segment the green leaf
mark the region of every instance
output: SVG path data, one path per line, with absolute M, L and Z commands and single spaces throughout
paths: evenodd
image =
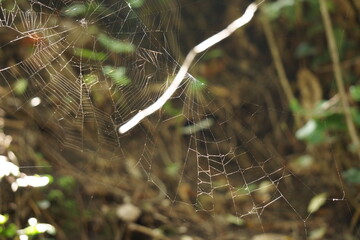
M 83 4 L 73 4 L 63 10 L 63 12 L 65 16 L 74 17 L 85 14 L 87 10 L 87 6 Z
M 256 184 L 251 184 L 244 186 L 238 189 L 237 192 L 240 195 L 247 195 L 257 189 L 258 189 L 258 185 Z
M 218 58 L 224 55 L 224 54 L 223 50 L 219 48 L 214 48 L 216 49 L 213 49 L 208 52 L 204 55 L 203 60 L 208 60 Z
M 352 108 L 351 111 L 351 115 L 352 113 L 353 120 L 357 126 L 360 126 L 360 113 L 359 109 L 355 108 Z
M 288 7 L 293 7 L 294 6 L 296 1 L 294 0 L 279 0 L 274 2 L 268 3 L 264 6 L 264 11 L 270 19 L 274 19 L 280 16 L 282 9 Z
M 36 226 L 28 226 L 30 227 L 25 227 L 27 228 L 23 229 L 25 234 L 27 235 L 31 235 L 29 236 L 34 235 L 41 233 L 37 231 Z
M 201 77 L 197 77 L 191 80 L 190 81 L 190 90 L 195 92 L 199 92 L 206 88 L 206 80 L 203 78 Z
M 104 74 L 112 79 L 116 85 L 121 86 L 125 86 L 130 84 L 131 82 L 131 81 L 126 75 L 126 69 L 125 67 L 121 67 L 117 68 L 110 66 L 105 66 L 103 69 Z
M 98 76 L 94 74 L 87 74 L 85 75 L 84 75 L 83 79 L 84 83 L 88 86 L 91 86 L 98 82 Z
M 98 37 L 100 44 L 107 48 L 109 50 L 115 53 L 130 53 L 135 51 L 135 46 L 132 44 L 131 43 L 116 39 L 111 38 L 105 34 L 101 33 Z
M 17 226 L 13 223 L 10 224 L 4 229 L 3 234 L 5 237 L 10 238 L 14 237 L 16 235 L 17 231 Z
M 303 42 L 299 44 L 296 49 L 295 55 L 297 58 L 301 58 L 309 56 L 312 56 L 316 54 L 317 52 L 316 48 L 312 46 L 308 43 L 307 42 Z
M 296 134 L 295 134 L 298 139 L 307 141 L 308 142 L 311 144 L 314 144 L 322 142 L 325 140 L 325 133 L 323 129 L 318 125 L 318 122 L 313 119 L 310 119 L 303 127 L 297 130 Z
M 332 110 L 325 106 L 331 105 L 330 100 L 321 100 L 315 107 L 312 112 L 312 116 L 317 119 L 325 118 L 333 114 L 334 114 Z
M 292 112 L 297 113 L 302 112 L 303 110 L 302 106 L 301 105 L 297 99 L 296 98 L 292 98 L 294 99 L 291 99 L 290 104 L 289 106 Z
M 8 221 L 9 217 L 6 213 L 5 215 L 0 214 L 0 225 L 3 224 L 4 224 Z
M 57 189 L 53 189 L 55 190 L 51 190 L 48 195 L 48 199 L 54 201 L 63 201 L 65 197 L 64 193 L 61 191 Z
M 106 8 L 100 4 L 93 2 L 89 3 L 75 3 L 69 6 L 64 8 L 62 11 L 65 16 L 72 17 L 81 17 L 87 15 L 94 15 L 94 13 L 95 13 L 103 15 L 109 14 Z
M 70 176 L 66 176 L 59 178 L 57 182 L 59 186 L 63 189 L 68 191 L 72 191 L 74 188 L 76 184 L 76 182 L 74 178 Z
M 345 119 L 343 114 L 335 113 L 328 113 L 328 115 L 322 118 L 316 120 L 317 123 L 319 128 L 326 130 L 340 130 L 344 131 L 347 129 L 346 126 Z
M 171 116 L 176 116 L 181 114 L 182 113 L 182 109 L 180 108 L 176 108 L 176 107 L 172 105 L 170 101 L 169 101 L 164 104 L 163 108 L 166 113 Z
M 309 240 L 316 240 L 325 239 L 324 237 L 328 229 L 328 227 L 326 226 L 322 226 L 324 227 L 320 227 L 315 229 L 311 231 L 310 230 L 309 236 Z
M 355 85 L 357 86 L 351 86 L 350 89 L 350 96 L 351 96 L 353 100 L 358 101 L 360 101 L 360 85 Z
M 88 49 L 78 48 L 74 48 L 74 55 L 77 56 L 82 57 L 80 58 L 85 58 L 90 60 L 103 61 L 107 58 L 107 55 L 105 53 L 101 52 L 96 52 Z
M 47 232 L 48 233 L 54 235 L 56 232 L 55 228 L 52 225 L 43 223 L 37 223 L 37 224 L 30 226 L 29 226 L 24 229 L 18 230 L 22 233 L 26 235 L 32 236 Z
M 330 131 L 340 131 L 342 132 L 347 130 L 344 117 L 342 114 L 335 113 L 331 113 L 323 112 L 325 117 L 320 115 L 319 118 L 315 118 L 311 119 L 301 128 L 297 130 L 296 135 L 298 139 L 306 141 L 311 144 L 316 144 L 330 140 L 326 138 Z M 321 113 L 316 113 L 319 114 Z
M 133 8 L 138 8 L 142 6 L 144 4 L 145 0 L 129 0 L 127 1 L 129 5 Z
M 48 174 L 45 174 L 41 176 L 46 177 L 47 177 L 49 181 L 48 184 L 50 184 L 54 182 L 54 177 L 52 175 Z
M 233 214 L 229 214 L 225 216 L 226 221 L 229 223 L 239 226 L 243 226 L 245 224 L 245 220 L 242 219 L 237 216 L 231 215 Z
M 297 167 L 300 168 L 304 169 L 309 168 L 314 164 L 314 160 L 312 156 L 307 154 L 305 155 L 303 155 L 297 158 L 295 161 Z
M 15 83 L 14 90 L 15 94 L 20 95 L 24 94 L 28 86 L 28 81 L 26 79 L 22 78 L 18 79 L 17 79 Z
M 351 168 L 346 171 L 342 173 L 342 175 L 347 183 L 354 184 L 360 184 L 360 168 Z
M 176 163 L 171 163 L 167 165 L 165 170 L 166 172 L 169 176 L 173 176 L 177 173 L 179 173 L 181 167 L 180 164 Z
M 323 206 L 326 201 L 328 194 L 325 192 L 314 196 L 311 200 L 308 206 L 307 210 L 309 213 L 313 213 L 319 210 L 321 206 Z

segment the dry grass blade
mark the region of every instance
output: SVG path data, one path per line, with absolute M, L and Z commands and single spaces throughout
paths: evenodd
M 349 134 L 353 145 L 356 150 L 360 159 L 360 143 L 359 139 L 353 119 L 351 113 L 350 108 L 345 89 L 343 78 L 341 71 L 340 62 L 337 48 L 335 39 L 332 25 L 327 6 L 326 0 L 320 0 L 320 9 L 324 24 L 326 33 L 327 40 L 328 42 L 330 55 L 333 63 L 333 68 L 335 76 L 336 83 L 339 91 L 340 99 L 343 109 Z

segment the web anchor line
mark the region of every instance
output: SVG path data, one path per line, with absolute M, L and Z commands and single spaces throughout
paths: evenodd
M 199 44 L 194 47 L 187 55 L 179 71 L 172 82 L 166 90 L 155 102 L 145 109 L 141 110 L 128 121 L 119 127 L 119 133 L 121 134 L 125 133 L 134 127 L 139 124 L 139 122 L 159 109 L 167 102 L 177 89 L 185 77 L 189 68 L 197 54 L 201 53 L 229 36 L 234 32 L 249 22 L 253 17 L 258 7 L 258 4 L 252 3 L 247 8 L 242 16 L 234 21 L 221 31 L 205 40 Z

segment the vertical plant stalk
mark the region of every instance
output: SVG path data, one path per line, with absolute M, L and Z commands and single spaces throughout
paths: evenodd
M 360 159 L 360 143 L 359 139 L 354 122 L 352 117 L 348 100 L 341 71 L 339 57 L 336 43 L 335 39 L 332 25 L 327 6 L 325 0 L 319 0 L 320 4 L 320 9 L 324 24 L 326 34 L 327 42 L 328 42 L 330 55 L 333 63 L 333 68 L 336 82 L 340 97 L 340 99 L 344 113 L 348 131 L 352 142 Z
M 260 18 L 265 34 L 270 50 L 275 67 L 277 73 L 279 78 L 280 83 L 282 87 L 286 97 L 289 103 L 291 103 L 295 98 L 288 79 L 286 75 L 285 69 L 282 61 L 279 49 L 276 43 L 274 34 L 271 28 L 271 26 L 268 18 L 266 14 L 262 11 Z M 298 116 L 294 115 L 295 120 L 295 124 L 299 126 L 300 124 L 300 120 Z
M 270 23 L 265 13 L 262 13 L 261 18 L 261 22 L 263 26 L 265 34 L 271 53 L 277 73 L 279 77 L 280 83 L 282 87 L 289 102 L 294 99 L 294 95 L 290 86 L 288 78 L 287 78 L 283 63 L 282 62 L 279 50 L 277 46 L 273 32 L 271 28 Z

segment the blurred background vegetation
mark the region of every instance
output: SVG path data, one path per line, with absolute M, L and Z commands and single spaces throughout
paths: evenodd
M 281 202 L 274 202 L 255 218 L 262 222 L 247 218 L 239 218 L 234 214 L 225 214 L 232 204 L 230 196 L 217 196 L 221 214 L 210 214 L 195 211 L 192 205 L 174 203 L 171 196 L 178 195 L 177 200 L 187 202 L 197 194 L 192 184 L 180 184 L 178 176 L 191 146 L 185 117 L 177 121 L 162 121 L 193 110 L 184 110 L 180 100 L 166 103 L 160 121 L 156 115 L 147 124 L 147 133 L 137 130 L 131 135 L 122 139 L 121 148 L 117 147 L 112 128 L 101 137 L 95 126 L 88 123 L 65 130 L 52 119 L 54 104 L 35 110 L 31 102 L 36 97 L 34 84 L 24 74 L 10 81 L 5 69 L 26 58 L 40 41 L 34 36 L 15 41 L 17 33 L 5 26 L 9 19 L 5 13 L 17 3 L 25 12 L 33 3 L 33 10 L 56 15 L 59 22 L 67 26 L 75 22 L 84 28 L 87 23 L 78 20 L 89 11 L 110 5 L 115 1 L 101 1 L 99 5 L 85 4 L 80 1 L 49 1 L 1 0 L 0 33 L 0 181 L 0 239 L 193 239 L 358 239 L 360 235 L 359 219 L 360 215 L 360 148 L 358 141 L 360 122 L 360 3 L 354 0 L 283 0 L 265 1 L 250 24 L 199 57 L 190 73 L 199 80 L 190 84 L 188 96 L 201 99 L 203 95 L 212 95 L 212 101 L 199 108 L 221 122 L 231 122 L 226 129 L 245 141 L 257 137 L 262 144 L 254 144 L 248 149 L 255 158 L 268 158 L 286 168 L 290 177 L 282 187 L 290 206 L 286 208 Z M 162 43 L 180 63 L 189 50 L 198 43 L 222 29 L 241 15 L 251 1 L 187 0 L 173 0 L 151 1 L 132 0 L 128 1 L 140 18 L 157 27 L 170 41 Z M 88 48 L 75 44 L 72 48 L 73 58 L 80 58 L 83 63 L 96 61 L 102 64 L 101 73 L 85 72 L 81 80 L 88 86 L 95 85 L 100 75 L 118 89 L 125 89 L 134 80 L 125 61 L 130 61 L 138 40 L 120 41 L 95 28 L 91 29 L 98 47 Z M 93 105 L 109 113 L 112 99 L 99 92 L 93 94 Z M 148 166 L 136 167 L 143 158 L 151 161 Z M 77 140 L 78 134 L 87 137 L 80 147 Z M 108 52 L 122 57 L 108 60 Z M 128 29 L 138 26 L 129 18 Z M 265 191 L 255 198 L 263 199 L 269 193 Z M 331 25 L 326 25 L 326 13 L 330 15 Z M 329 46 L 334 39 L 336 54 Z M 10 24 L 21 26 L 20 18 Z M 165 78 L 168 71 L 156 73 Z M 249 187 L 263 188 L 257 183 Z M 40 75 L 44 82 L 48 81 L 45 75 Z M 123 148 L 132 154 L 125 156 Z M 205 125 L 212 126 L 211 119 Z M 123 120 L 114 118 L 116 123 Z

